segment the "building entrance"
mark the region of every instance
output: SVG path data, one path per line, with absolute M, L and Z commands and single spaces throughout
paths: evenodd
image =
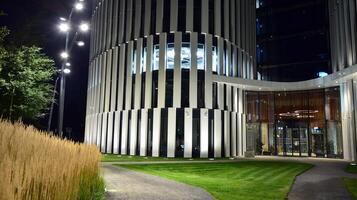
M 289 123 L 279 122 L 277 127 L 276 142 L 277 147 L 276 148 L 277 152 L 276 153 L 277 155 L 288 156 L 308 156 L 309 143 L 308 140 L 308 130 L 307 123 L 305 122 L 295 122 L 293 121 Z
M 261 155 L 298 156 L 341 158 L 343 154 L 342 149 L 342 135 L 341 126 L 340 107 L 339 88 L 328 88 L 323 90 L 301 91 L 277 92 L 258 92 L 250 91 L 246 92 L 247 132 L 247 136 L 251 135 L 255 135 L 254 139 L 255 145 L 249 145 L 255 147 L 255 154 Z

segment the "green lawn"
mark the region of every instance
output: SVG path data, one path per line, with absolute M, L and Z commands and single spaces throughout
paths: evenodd
M 347 187 L 348 191 L 351 193 L 355 200 L 356 198 L 357 200 L 357 179 L 344 178 L 344 182 Z
M 357 166 L 355 165 L 348 165 L 346 169 L 347 172 L 352 173 L 356 173 L 357 175 Z
M 196 158 L 192 159 L 182 158 L 171 158 L 153 157 L 147 157 L 133 156 L 121 155 L 107 154 L 103 154 L 102 157 L 101 161 L 104 162 L 140 162 L 151 161 L 149 162 L 156 161 L 206 161 L 204 160 L 208 161 L 210 159 Z M 228 160 L 228 158 L 217 158 L 214 160 Z
M 159 176 L 199 187 L 204 189 L 218 199 L 227 200 L 242 199 L 246 200 L 251 199 L 262 199 L 266 200 L 270 199 L 275 200 L 280 199 L 284 199 L 289 191 L 295 177 L 299 174 L 312 167 L 312 165 L 299 163 L 285 162 L 244 161 L 233 163 L 193 163 L 167 164 L 123 165 L 117 165 L 129 169 L 143 172 Z

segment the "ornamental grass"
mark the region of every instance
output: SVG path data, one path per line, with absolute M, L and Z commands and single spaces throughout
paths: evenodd
M 104 183 L 99 173 L 99 163 L 101 156 L 99 152 L 95 146 L 90 146 L 60 139 L 56 137 L 40 131 L 30 126 L 26 126 L 20 123 L 11 123 L 0 119 L 0 200 L 74 200 L 81 199 L 85 200 L 98 199 L 102 199 L 104 195 Z

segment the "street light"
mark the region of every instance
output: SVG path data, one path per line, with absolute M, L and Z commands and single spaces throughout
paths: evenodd
M 77 44 L 79 47 L 82 47 L 86 44 L 82 41 L 78 41 Z
M 69 54 L 65 51 L 60 54 L 60 55 L 62 59 L 65 59 L 69 58 Z
M 58 27 L 60 31 L 61 32 L 66 33 L 70 30 L 70 26 L 69 23 L 65 22 L 61 22 L 58 26 Z
M 88 32 L 89 30 L 89 24 L 87 23 L 81 23 L 79 26 L 79 30 L 82 32 Z
M 64 74 L 70 74 L 71 72 L 72 71 L 68 68 L 65 68 L 63 71 Z
M 60 56 L 62 59 L 66 59 L 69 58 L 69 54 L 65 51 L 63 51 L 60 55 Z
M 84 7 L 83 3 L 79 2 L 75 4 L 75 9 L 78 11 L 80 11 L 84 9 Z
M 58 128 L 58 133 L 62 138 L 63 134 L 63 126 L 64 106 L 65 94 L 66 76 L 71 72 L 70 68 L 71 64 L 68 61 L 73 46 L 76 42 L 78 46 L 83 46 L 86 44 L 82 41 L 76 41 L 78 36 L 78 32 L 88 32 L 90 27 L 88 23 L 82 23 L 78 26 L 76 32 L 72 33 L 70 29 L 74 29 L 72 22 L 72 16 L 75 11 L 82 11 L 84 8 L 84 0 L 77 0 L 72 8 L 68 18 L 61 17 L 59 27 L 60 32 L 66 33 L 65 45 L 65 49 L 60 55 L 63 60 L 59 74 L 59 78 L 55 81 L 57 86 L 57 80 L 60 79 L 59 105 Z M 50 130 L 51 124 L 52 113 L 51 111 L 48 126 L 48 130 Z

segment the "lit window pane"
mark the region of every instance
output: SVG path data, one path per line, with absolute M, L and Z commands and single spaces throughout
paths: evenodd
M 147 52 L 147 48 L 144 48 L 143 53 L 142 60 L 141 64 L 142 63 L 141 73 L 142 72 L 146 72 L 146 64 Z
M 213 56 L 213 61 L 212 65 L 213 63 L 212 70 L 213 72 L 217 72 L 218 70 L 218 65 L 217 67 L 218 62 L 217 57 L 216 47 L 213 47 L 212 51 L 214 52 L 212 52 Z
M 155 45 L 154 48 L 154 58 L 152 66 L 152 70 L 155 71 L 153 70 L 158 70 L 159 68 L 159 45 Z
M 190 69 L 191 63 L 191 54 L 190 43 L 184 43 L 182 44 L 181 55 L 181 65 L 182 69 Z
M 167 69 L 174 69 L 174 59 L 175 55 L 174 44 L 170 43 L 172 44 L 168 44 L 167 49 Z
M 135 49 L 133 54 L 132 61 L 132 65 L 131 70 L 132 68 L 132 74 L 135 74 L 136 72 L 136 51 Z
M 197 53 L 197 69 L 200 70 L 204 70 L 205 68 L 204 63 L 205 65 L 204 54 L 205 54 L 204 51 L 204 46 L 203 44 L 199 44 L 198 46 Z

